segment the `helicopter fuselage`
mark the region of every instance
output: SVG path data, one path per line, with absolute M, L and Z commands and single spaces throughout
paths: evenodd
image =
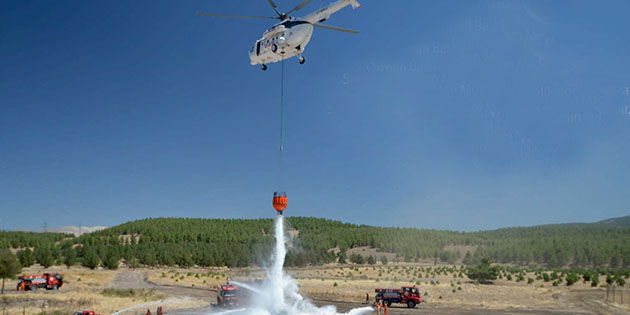
M 256 41 L 249 53 L 250 61 L 251 65 L 272 63 L 287 59 L 297 55 L 301 55 L 311 38 L 313 31 L 313 25 L 307 21 L 299 20 L 293 20 L 289 19 L 275 25 L 270 29 L 264 32 L 262 38 Z

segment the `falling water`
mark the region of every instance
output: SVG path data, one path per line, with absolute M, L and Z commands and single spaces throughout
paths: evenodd
M 317 307 L 299 294 L 297 282 L 283 271 L 283 266 L 285 261 L 286 251 L 286 240 L 284 230 L 284 219 L 282 215 L 278 215 L 275 221 L 275 232 L 276 244 L 273 257 L 273 263 L 267 274 L 268 281 L 259 286 L 246 286 L 242 288 L 251 291 L 251 300 L 244 302 L 243 308 L 238 309 L 224 310 L 216 314 L 253 315 L 340 315 L 334 306 Z M 372 311 L 371 307 L 364 307 L 355 309 L 343 314 L 352 315 L 366 314 Z

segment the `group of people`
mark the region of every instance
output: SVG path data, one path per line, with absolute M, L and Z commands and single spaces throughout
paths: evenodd
M 387 311 L 388 306 L 387 303 L 383 303 L 383 301 L 377 297 L 375 298 L 375 302 L 373 305 L 377 307 L 377 309 L 378 315 L 384 314 L 382 315 L 387 315 L 388 309 Z M 370 300 L 369 293 L 366 293 L 366 299 L 365 304 L 370 304 Z
M 162 306 L 159 306 L 157 309 L 157 315 L 164 315 L 164 311 Z M 146 315 L 152 315 L 151 311 L 149 310 L 151 309 L 147 309 L 147 311 Z

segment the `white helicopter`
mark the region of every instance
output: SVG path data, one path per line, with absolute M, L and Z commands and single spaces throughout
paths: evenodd
M 358 31 L 327 25 L 319 24 L 326 20 L 334 13 L 349 5 L 356 9 L 361 5 L 355 0 L 339 0 L 324 7 L 303 17 L 299 18 L 290 17 L 289 14 L 302 8 L 313 0 L 306 0 L 285 14 L 280 11 L 272 0 L 268 0 L 269 4 L 271 5 L 278 15 L 277 17 L 257 16 L 233 15 L 202 13 L 198 13 L 199 16 L 223 17 L 236 18 L 248 18 L 277 19 L 282 21 L 264 32 L 261 39 L 257 40 L 249 53 L 251 65 L 261 64 L 261 70 L 267 70 L 267 64 L 280 61 L 297 55 L 301 64 L 305 63 L 305 59 L 302 54 L 312 35 L 313 30 L 313 26 L 339 31 L 357 34 Z

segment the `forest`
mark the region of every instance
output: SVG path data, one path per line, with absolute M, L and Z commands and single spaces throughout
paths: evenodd
M 395 261 L 441 263 L 473 265 L 485 258 L 504 265 L 527 267 L 570 268 L 630 268 L 630 217 L 618 218 L 595 223 L 546 225 L 529 227 L 519 227 L 473 232 L 462 232 L 441 230 L 368 226 L 310 217 L 288 217 L 286 223 L 293 236 L 285 265 L 296 267 L 329 263 L 388 263 L 387 257 L 362 257 L 356 254 L 347 257 L 347 249 L 370 246 L 379 252 L 395 254 Z M 70 234 L 0 231 L 0 248 L 13 248 L 22 266 L 26 267 L 38 263 L 45 267 L 64 264 L 68 266 L 80 265 L 90 268 L 102 267 L 116 270 L 122 263 L 132 268 L 143 266 L 225 266 L 229 267 L 262 266 L 268 263 L 273 243 L 273 219 L 205 219 L 183 218 L 147 218 L 126 223 L 103 230 L 76 237 Z M 468 248 L 465 252 L 448 249 L 458 245 Z

